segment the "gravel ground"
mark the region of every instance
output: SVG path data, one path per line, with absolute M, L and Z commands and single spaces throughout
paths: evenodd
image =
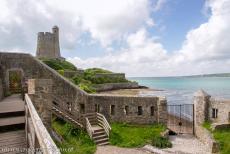
M 170 141 L 172 142 L 173 146 L 172 148 L 163 149 L 159 149 L 150 145 L 147 145 L 142 148 L 122 148 L 114 146 L 98 146 L 97 149 L 96 154 L 147 154 L 151 153 L 158 154 L 211 154 L 208 150 L 206 146 L 198 140 L 198 139 L 191 135 L 176 135 L 174 136 L 170 136 Z
M 170 136 L 170 139 L 173 145 L 173 147 L 168 149 L 165 149 L 165 151 L 178 153 L 193 154 L 210 154 L 210 152 L 208 152 L 208 150 L 207 146 L 198 140 L 198 139 L 191 135 L 187 135 L 183 134 L 185 135 L 178 135 Z
M 114 146 L 107 145 L 109 146 L 99 146 L 98 145 L 97 150 L 95 154 L 150 154 L 150 152 L 147 152 L 142 149 L 126 148 L 122 148 Z

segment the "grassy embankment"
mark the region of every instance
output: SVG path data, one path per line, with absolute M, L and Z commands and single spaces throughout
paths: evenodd
M 229 154 L 230 152 L 230 128 L 218 129 L 214 131 L 212 131 L 211 127 L 211 123 L 209 122 L 204 122 L 203 125 L 203 127 L 210 131 L 213 135 L 216 141 L 219 143 L 220 147 L 221 154 Z
M 135 147 L 142 147 L 147 144 L 150 144 L 157 147 L 162 148 L 170 147 L 172 146 L 171 142 L 167 139 L 163 137 L 161 137 L 160 133 L 166 130 L 165 126 L 157 124 L 151 125 L 136 125 L 117 123 L 113 123 L 111 124 L 112 130 L 110 137 L 110 140 L 109 140 L 112 145 L 115 145 L 121 147 L 130 147 L 128 148 Z
M 74 128 L 71 124 L 65 122 L 65 121 L 58 119 L 54 119 L 52 122 L 52 126 L 55 131 L 60 135 L 61 135 L 64 140 L 61 144 L 57 142 L 56 142 L 58 147 L 65 150 L 60 151 L 62 152 L 60 153 L 67 154 L 93 154 L 96 150 L 96 145 L 90 138 L 86 132 L 82 130 Z
M 83 90 L 89 93 L 95 93 L 96 91 L 94 87 L 97 84 L 109 83 L 113 83 L 130 82 L 127 80 L 122 78 L 116 77 L 118 78 L 100 77 L 95 77 L 95 74 L 98 73 L 113 73 L 110 71 L 98 68 L 89 68 L 91 69 L 86 69 L 83 74 L 75 76 L 75 77 L 68 79 L 70 80 L 77 85 Z M 58 72 L 62 75 L 64 74 L 64 71 L 75 71 L 78 69 L 71 63 L 66 61 L 62 61 L 57 59 L 41 59 L 44 63 Z

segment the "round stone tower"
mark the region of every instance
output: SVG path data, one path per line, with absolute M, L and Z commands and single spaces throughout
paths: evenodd
M 37 49 L 36 56 L 40 58 L 55 58 L 62 59 L 60 52 L 59 39 L 59 28 L 56 26 L 55 25 L 52 29 L 52 33 L 48 32 L 39 32 L 38 34 L 37 45 Z

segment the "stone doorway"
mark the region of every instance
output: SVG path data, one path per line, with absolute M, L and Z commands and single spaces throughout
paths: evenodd
M 9 91 L 11 94 L 20 93 L 22 92 L 22 81 L 23 77 L 22 72 L 21 70 L 10 70 L 9 73 Z

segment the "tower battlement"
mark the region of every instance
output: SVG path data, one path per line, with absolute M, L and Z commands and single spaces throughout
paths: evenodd
M 60 52 L 59 39 L 59 28 L 56 26 L 55 25 L 52 29 L 52 32 L 38 32 L 37 39 L 37 47 L 36 56 L 39 58 L 53 58 L 64 59 L 61 56 Z

